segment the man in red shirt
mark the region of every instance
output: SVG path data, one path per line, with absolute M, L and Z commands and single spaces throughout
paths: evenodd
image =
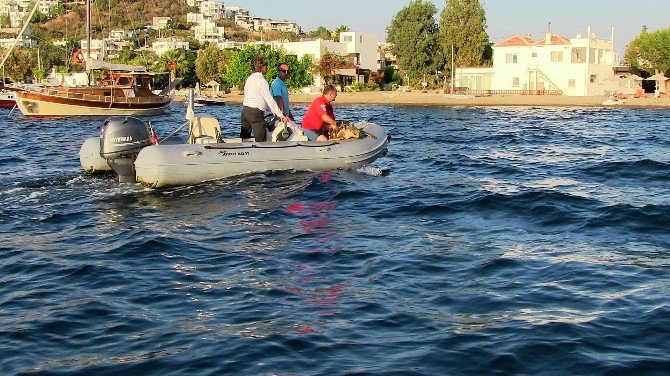
M 302 128 L 305 135 L 312 141 L 327 141 L 329 128 L 336 126 L 336 121 L 331 103 L 337 98 L 337 89 L 332 85 L 326 85 L 323 91 L 323 95 L 315 99 L 310 105 L 303 118 Z

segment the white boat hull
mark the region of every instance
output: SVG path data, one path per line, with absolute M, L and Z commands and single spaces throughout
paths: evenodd
M 19 108 L 24 115 L 30 117 L 59 117 L 82 116 L 143 116 L 163 114 L 169 111 L 169 103 L 161 107 L 149 108 L 138 108 L 96 107 L 52 102 L 36 99 L 23 98 L 19 97 L 16 101 Z
M 365 138 L 353 140 L 318 142 L 269 142 L 257 143 L 252 141 L 209 144 L 156 145 L 143 148 L 135 162 L 136 180 L 147 187 L 156 188 L 174 186 L 190 185 L 245 174 L 268 171 L 297 170 L 307 170 L 316 171 L 353 168 L 370 163 L 387 152 L 388 137 L 381 127 L 372 123 L 360 123 L 355 125 L 368 134 Z

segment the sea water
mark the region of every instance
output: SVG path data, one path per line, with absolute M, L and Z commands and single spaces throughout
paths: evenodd
M 669 374 L 670 362 L 670 111 L 653 109 L 404 107 L 335 105 L 338 119 L 376 121 L 392 136 L 388 155 L 365 168 L 350 171 L 261 173 L 181 188 L 150 190 L 135 184 L 120 184 L 111 177 L 86 176 L 76 155 L 84 139 L 97 136 L 103 118 L 29 120 L 16 113 L 0 116 L 0 374 L 62 375 L 295 375 L 614 374 Z M 240 105 L 196 109 L 221 119 L 224 137 L 238 136 Z M 174 104 L 172 113 L 148 119 L 162 136 L 184 123 L 184 105 Z M 296 106 L 295 113 L 301 118 L 306 106 Z

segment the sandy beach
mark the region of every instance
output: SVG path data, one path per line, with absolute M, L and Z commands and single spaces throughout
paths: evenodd
M 452 98 L 436 91 L 429 91 L 425 92 L 419 91 L 404 92 L 396 91 L 377 91 L 375 92 L 345 92 L 339 93 L 336 102 L 342 104 L 371 104 L 435 106 L 504 106 L 589 107 L 614 107 L 601 105 L 608 98 L 603 96 L 579 97 L 557 96 L 526 96 L 522 95 L 461 98 Z M 623 100 L 623 104 L 618 104 L 617 107 L 647 108 L 670 108 L 670 97 L 662 98 L 630 98 Z M 290 97 L 292 103 L 309 103 L 320 94 L 314 94 L 292 93 Z M 228 103 L 241 103 L 244 95 L 233 93 L 224 95 L 224 97 Z

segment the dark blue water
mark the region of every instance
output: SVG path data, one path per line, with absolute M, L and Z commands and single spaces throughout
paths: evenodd
M 96 135 L 101 119 L 29 120 L 14 116 L 0 120 L 0 375 L 290 375 L 396 374 L 401 375 L 493 374 L 552 375 L 639 375 L 670 374 L 670 110 L 347 106 L 335 108 L 339 118 L 372 120 L 385 126 L 392 137 L 389 155 L 364 170 L 260 174 L 183 188 L 154 191 L 104 178 L 86 176 L 80 169 L 77 153 L 84 139 Z M 238 133 L 239 105 L 204 109 L 222 119 L 227 137 Z M 173 113 L 152 120 L 163 136 L 183 120 L 183 106 L 176 105 Z

